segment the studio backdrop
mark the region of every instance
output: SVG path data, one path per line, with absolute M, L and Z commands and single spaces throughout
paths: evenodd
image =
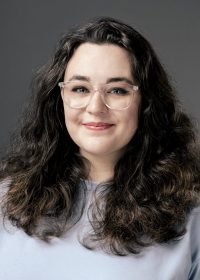
M 98 0 L 73 1 L 61 0 L 52 1 L 44 0 L 7 0 L 0 3 L 1 50 L 0 101 L 0 153 L 3 154 L 6 149 L 11 134 L 16 127 L 20 125 L 20 117 L 30 97 L 30 84 L 35 72 L 47 61 L 53 53 L 59 38 L 71 27 L 85 22 L 95 17 L 102 16 L 107 16 L 119 19 L 129 24 L 145 36 L 150 41 L 170 76 L 173 84 L 177 91 L 179 98 L 187 112 L 193 117 L 197 125 L 200 120 L 199 102 L 200 96 L 200 80 L 199 76 L 200 68 L 200 0 L 177 0 L 173 1 L 147 0 L 133 1 L 127 0 L 120 1 Z

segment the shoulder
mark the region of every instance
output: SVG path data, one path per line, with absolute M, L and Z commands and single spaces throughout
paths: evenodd
M 187 230 L 189 233 L 191 245 L 193 249 L 195 252 L 196 257 L 200 258 L 200 207 L 196 207 L 198 208 L 194 208 L 190 215 L 188 223 Z
M 10 185 L 12 180 L 10 179 L 12 178 L 5 178 L 7 179 L 0 180 L 0 202 L 2 198 L 7 191 Z
M 5 188 L 9 186 L 11 184 L 12 180 L 10 177 L 6 177 L 8 178 L 2 179 L 0 181 L 0 189 Z
M 8 190 L 12 180 L 9 178 L 5 178 L 7 179 L 0 180 L 0 218 L 2 218 L 2 209 L 3 201 L 4 197 Z
M 190 246 L 191 250 L 191 268 L 190 275 L 189 279 L 193 280 L 200 279 L 199 276 L 200 278 L 200 207 L 194 208 L 190 215 L 187 227 L 187 233 L 189 237 Z

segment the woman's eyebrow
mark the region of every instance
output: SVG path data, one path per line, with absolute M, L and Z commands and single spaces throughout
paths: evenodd
M 122 82 L 120 81 L 126 82 L 130 84 L 133 84 L 133 81 L 125 77 L 113 77 L 108 79 L 107 79 L 106 83 L 117 82 Z
M 88 81 L 89 83 L 90 80 L 91 79 L 87 76 L 78 75 L 74 75 L 67 81 L 75 80 Z
M 117 82 L 122 82 L 120 81 L 126 82 L 130 84 L 133 84 L 133 81 L 125 77 L 111 77 L 113 78 L 108 78 L 106 81 L 106 83 Z M 69 80 L 69 81 L 74 80 L 78 80 L 90 82 L 92 80 L 87 76 L 77 75 L 73 75 Z

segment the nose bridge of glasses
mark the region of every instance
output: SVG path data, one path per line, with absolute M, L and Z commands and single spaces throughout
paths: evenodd
M 92 87 L 92 92 L 93 94 L 97 92 L 100 94 L 104 93 L 105 92 L 105 88 L 104 90 L 105 86 L 101 84 L 102 85 L 97 86 L 99 87 L 95 86 L 97 87 Z
M 105 92 L 103 85 L 102 85 L 98 87 L 94 87 L 91 89 L 91 93 L 92 93 L 88 102 L 88 105 L 92 105 L 92 106 L 94 105 L 95 107 L 100 105 L 100 104 L 104 106 L 106 106 L 103 95 L 104 95 L 104 90 Z

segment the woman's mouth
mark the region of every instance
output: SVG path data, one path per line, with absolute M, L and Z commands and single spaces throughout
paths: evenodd
M 104 130 L 111 128 L 113 125 L 113 124 L 101 122 L 90 122 L 86 123 L 83 123 L 84 126 L 88 129 L 97 131 Z

